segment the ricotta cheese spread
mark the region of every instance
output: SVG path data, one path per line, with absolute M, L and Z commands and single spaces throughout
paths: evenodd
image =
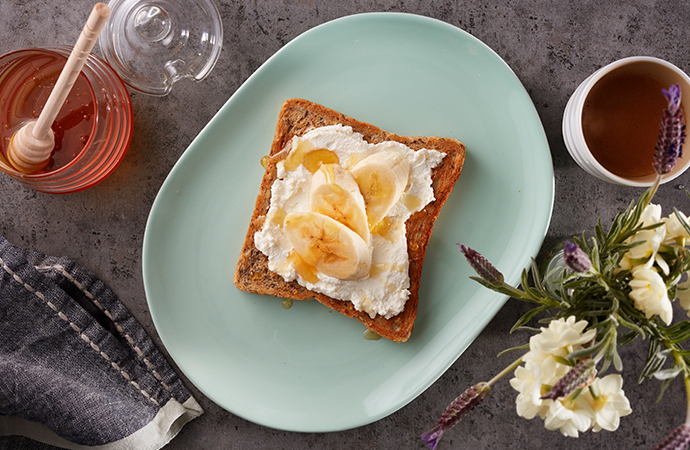
M 432 187 L 431 170 L 439 164 L 445 155 L 435 150 L 422 149 L 416 151 L 394 140 L 371 145 L 350 127 L 338 124 L 313 129 L 300 137 L 293 137 L 289 156 L 277 163 L 277 178 L 271 189 L 271 202 L 263 227 L 254 236 L 255 246 L 268 257 L 270 270 L 280 275 L 288 282 L 295 280 L 308 289 L 336 299 L 352 302 L 355 308 L 368 314 L 373 318 L 378 314 L 388 319 L 402 312 L 410 293 L 409 267 L 405 223 L 409 217 L 435 199 Z M 347 239 L 363 240 L 366 245 L 357 248 L 361 268 L 365 263 L 368 270 L 363 274 L 359 270 L 355 276 L 341 278 L 333 276 L 333 272 L 317 270 L 307 264 L 310 270 L 305 271 L 305 261 L 301 258 L 294 259 L 296 247 L 288 230 L 288 217 L 314 213 L 313 184 L 330 182 L 339 184 L 355 196 L 361 195 L 348 187 L 346 178 L 332 168 L 319 172 L 308 164 L 295 164 L 292 152 L 308 153 L 315 150 L 322 152 L 328 150 L 323 166 L 337 165 L 353 174 L 362 191 L 362 179 L 371 179 L 375 164 L 409 167 L 409 174 L 392 176 L 393 184 L 398 183 L 395 202 L 378 211 L 370 203 L 365 207 L 369 230 L 361 231 L 340 216 L 330 215 L 355 230 Z M 355 210 L 362 203 L 360 199 L 352 203 Z M 368 193 L 362 192 L 366 201 Z M 344 216 L 353 217 L 349 212 Z

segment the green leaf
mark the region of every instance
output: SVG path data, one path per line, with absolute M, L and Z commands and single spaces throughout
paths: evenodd
M 680 333 L 674 334 L 673 336 L 669 336 L 669 341 L 674 344 L 676 344 L 684 341 L 689 338 L 690 338 L 690 328 Z
M 661 380 L 671 379 L 674 378 L 683 371 L 682 367 L 673 366 L 675 367 L 658 371 L 654 374 L 654 378 Z
M 565 365 L 570 366 L 572 367 L 576 365 L 576 364 L 573 360 L 559 356 L 553 355 L 554 360 L 559 363 Z
M 571 359 L 579 359 L 587 357 L 592 355 L 598 351 L 602 349 L 606 342 L 602 340 L 596 343 L 595 345 L 572 352 L 566 356 Z
M 531 269 L 532 273 L 532 279 L 534 282 L 534 289 L 538 292 L 539 296 L 545 298 L 549 297 L 549 294 L 544 285 L 544 281 L 541 277 L 539 273 L 539 269 L 535 260 L 532 258 L 532 265 Z
M 533 317 L 542 312 L 550 309 L 550 305 L 544 305 L 537 308 L 532 309 L 522 316 L 513 326 L 510 331 L 511 334 L 517 329 L 521 327 L 530 321 Z
M 530 284 L 529 277 L 529 273 L 527 270 L 523 270 L 521 280 L 521 286 L 523 290 L 531 300 L 536 300 L 541 303 L 554 303 L 550 299 L 549 295 L 546 292 L 540 285 L 538 288 L 533 288 Z M 537 272 L 532 272 L 538 274 L 538 269 L 536 269 L 536 265 L 532 259 L 532 270 Z M 539 277 L 536 274 L 535 277 Z
M 638 378 L 638 382 L 640 382 L 644 379 L 651 379 L 657 371 L 659 371 L 665 362 L 670 352 L 666 350 L 663 350 L 663 345 L 659 340 L 651 338 L 649 343 L 645 366 L 642 369 Z
M 529 344 L 525 344 L 525 345 L 505 349 L 498 354 L 497 357 L 499 357 L 506 353 L 513 351 L 520 350 L 529 350 Z
M 678 220 L 681 224 L 688 234 L 690 234 L 690 225 L 683 219 L 681 213 L 676 209 L 678 208 L 674 207 L 673 210 Z
M 618 347 L 621 348 L 629 344 L 636 339 L 639 335 L 637 332 L 631 332 L 627 333 L 619 339 L 618 343 Z
M 670 337 L 675 337 L 681 334 L 683 334 L 690 330 L 690 321 L 684 320 L 671 326 L 665 328 L 665 333 Z
M 538 333 L 542 331 L 541 329 L 527 326 L 522 326 L 518 328 L 514 331 L 526 331 L 534 333 Z
M 470 276 L 469 278 L 479 283 L 485 287 L 499 293 L 506 295 L 513 298 L 515 293 L 501 285 L 496 286 L 479 277 L 474 276 Z
M 659 396 L 658 395 L 657 402 L 658 402 L 661 400 L 665 391 L 673 380 L 673 378 L 668 378 L 670 379 L 665 379 L 662 383 Z
M 623 371 L 623 366 L 622 361 L 615 345 L 613 347 L 613 360 L 614 368 L 619 372 Z
M 622 326 L 631 330 L 633 335 L 635 334 L 640 335 L 644 340 L 645 336 L 645 333 L 643 329 L 637 325 L 633 323 L 633 322 L 623 318 L 623 314 L 619 313 L 617 316 L 618 321 Z M 635 338 L 633 337 L 631 340 Z
M 600 352 L 595 358 L 596 360 L 600 359 L 603 353 L 604 361 L 601 370 L 602 373 L 606 371 L 612 362 L 614 363 L 614 367 L 618 370 L 622 370 L 622 363 L 618 355 L 616 347 L 617 337 L 617 332 L 616 327 L 612 324 L 607 331 L 603 342 L 605 343 Z
M 589 328 L 599 328 L 597 329 L 603 328 L 607 328 L 607 329 L 611 326 L 611 322 L 612 322 L 610 318 L 608 318 L 604 320 L 591 325 Z

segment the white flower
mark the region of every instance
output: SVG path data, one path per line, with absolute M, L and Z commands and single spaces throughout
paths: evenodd
M 515 377 L 510 380 L 511 386 L 519 392 L 516 401 L 516 407 L 518 415 L 527 419 L 532 419 L 538 415 L 543 418 L 548 407 L 541 398 L 542 380 L 540 376 L 540 367 L 534 363 L 525 367 L 521 366 L 514 371 Z
M 650 230 L 643 230 L 638 232 L 626 240 L 627 244 L 639 243 L 625 253 L 620 263 L 621 269 L 631 269 L 640 262 L 647 268 L 651 268 L 655 261 L 659 263 L 666 271 L 668 266 L 657 254 L 660 246 L 666 237 L 666 224 L 662 225 Z M 642 213 L 638 225 L 645 227 L 661 223 L 661 208 L 659 205 L 649 204 Z
M 592 422 L 595 414 L 589 403 L 582 396 L 577 396 L 573 401 L 570 397 L 551 402 L 549 409 L 544 419 L 545 427 L 550 430 L 560 430 L 563 435 L 573 437 L 578 437 L 580 432 L 586 431 L 592 426 Z
M 688 311 L 688 315 L 690 318 L 690 276 L 686 281 L 678 284 L 677 287 L 677 291 L 676 295 L 682 308 Z
M 638 232 L 627 241 L 630 243 L 636 243 L 640 242 L 640 244 L 630 249 L 626 254 L 630 259 L 635 260 L 651 259 L 657 252 L 666 234 L 665 226 L 663 225 L 651 230 L 643 230 Z
M 565 357 L 572 352 L 583 348 L 582 345 L 591 341 L 595 336 L 596 330 L 584 331 L 589 322 L 582 320 L 576 322 L 575 316 L 551 321 L 548 328 L 542 328 L 540 333 L 530 338 L 530 351 L 522 357 L 525 364 L 514 371 L 515 376 L 509 383 L 519 394 L 516 399 L 517 414 L 528 419 L 538 416 L 544 419 L 545 427 L 551 430 L 560 430 L 563 435 L 577 437 L 579 432 L 585 431 L 591 427 L 595 415 L 593 409 L 585 399 L 568 397 L 555 400 L 541 398 L 572 368 L 568 365 L 559 363 L 557 357 Z
M 593 431 L 597 432 L 603 429 L 610 431 L 614 431 L 618 428 L 620 421 L 620 417 L 628 415 L 632 412 L 629 402 L 622 389 L 623 380 L 621 376 L 616 374 L 612 374 L 604 377 L 595 379 L 590 388 L 596 393 L 597 397 L 594 398 L 590 390 L 583 391 L 582 397 L 586 399 L 594 412 Z
M 634 301 L 637 308 L 645 313 L 646 317 L 649 318 L 654 314 L 658 314 L 662 321 L 668 325 L 672 319 L 672 307 L 664 281 L 658 273 L 652 269 L 645 268 L 641 266 L 637 266 L 632 270 L 633 279 L 628 283 L 632 289 L 630 296 Z
M 526 362 L 533 362 L 541 365 L 541 360 L 550 355 L 565 357 L 569 354 L 594 338 L 596 334 L 596 330 L 590 330 L 583 334 L 583 330 L 587 327 L 588 322 L 584 320 L 576 322 L 575 316 L 571 316 L 566 319 L 559 319 L 551 321 L 548 328 L 541 328 L 541 333 L 535 335 L 530 338 L 530 352 L 522 359 Z
M 679 243 L 682 245 L 684 239 L 690 238 L 690 235 L 685 228 L 684 228 L 675 212 L 668 217 L 663 219 L 667 233 L 663 242 L 668 244 Z M 682 212 L 678 211 L 682 219 L 687 223 L 687 217 Z
M 620 266 L 629 265 L 623 268 L 629 268 L 633 266 L 635 261 L 640 261 L 644 262 L 647 268 L 650 268 L 654 261 L 660 246 L 664 239 L 666 234 L 665 226 L 663 225 L 651 230 L 643 230 L 638 232 L 634 235 L 626 240 L 626 243 L 640 243 L 629 250 L 624 256 Z
M 567 373 L 570 367 L 566 365 L 558 363 L 552 355 L 548 355 L 538 364 L 529 362 L 515 370 L 515 378 L 511 379 L 510 383 L 513 388 L 520 393 L 516 399 L 516 406 L 518 415 L 527 419 L 531 419 L 537 416 L 544 418 L 552 401 L 540 399 L 558 380 Z M 529 351 L 525 356 L 531 355 Z
M 662 210 L 661 205 L 649 203 L 643 211 L 640 217 L 638 224 L 639 224 L 645 227 L 661 222 L 661 214 Z

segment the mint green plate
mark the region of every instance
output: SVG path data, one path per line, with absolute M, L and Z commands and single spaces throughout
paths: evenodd
M 306 432 L 336 431 L 368 424 L 395 412 L 423 392 L 460 356 L 507 300 L 467 278 L 473 273 L 455 244 L 459 241 L 483 253 L 513 284 L 540 247 L 550 221 L 553 199 L 553 168 L 543 128 L 528 94 L 510 68 L 488 47 L 464 31 L 440 21 L 408 14 L 372 13 L 345 17 L 316 27 L 293 40 L 262 65 L 227 102 L 184 153 L 163 184 L 150 213 L 144 238 L 143 271 L 146 293 L 155 326 L 165 346 L 188 379 L 216 404 L 247 420 L 276 429 Z M 242 293 L 232 283 L 233 272 L 246 233 L 263 172 L 259 159 L 269 151 L 281 103 L 291 97 L 305 98 L 401 135 L 436 135 L 461 139 L 468 147 L 464 170 L 436 223 L 427 252 L 419 297 L 419 311 L 412 336 L 406 344 L 363 339 L 364 326 L 315 302 L 296 302 L 291 309 L 284 309 L 280 299 Z

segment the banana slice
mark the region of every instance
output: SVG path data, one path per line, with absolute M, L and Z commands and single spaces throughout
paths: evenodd
M 369 228 L 371 230 L 384 218 L 399 199 L 406 187 L 409 179 L 410 165 L 403 155 L 395 152 L 377 152 L 365 158 L 354 166 L 351 171 L 358 185 L 364 199 Z
M 357 183 L 351 173 L 337 164 L 322 164 L 313 176 L 310 191 L 310 210 L 323 214 L 345 225 L 354 231 L 368 244 L 370 236 L 367 219 L 364 199 L 361 194 Z
M 283 229 L 290 243 L 299 256 L 307 263 L 326 275 L 345 280 L 362 278 L 368 274 L 371 266 L 371 252 L 366 242 L 356 233 L 344 225 L 329 217 L 319 213 L 310 212 L 291 212 L 286 215 Z

